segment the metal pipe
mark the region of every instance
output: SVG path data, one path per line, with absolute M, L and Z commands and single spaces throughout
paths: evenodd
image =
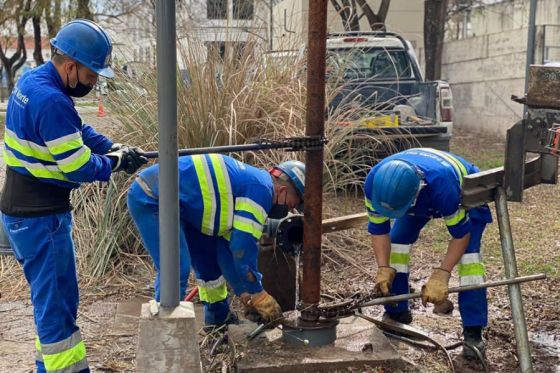
M 514 326 L 514 328 L 521 373 L 533 372 L 531 356 L 522 298 L 521 289 L 519 284 L 510 284 L 508 290 Z M 502 252 L 504 263 L 505 274 L 508 279 L 512 279 L 517 277 L 517 267 L 509 216 L 507 205 L 507 198 L 506 193 L 503 187 L 496 188 L 496 201 L 495 199 L 497 217 L 499 228 Z
M 158 0 L 156 4 L 157 44 L 157 79 L 158 101 L 159 140 L 158 144 L 160 164 L 159 173 L 159 188 L 161 192 L 159 199 L 160 268 L 161 306 L 171 308 L 178 306 L 180 296 L 179 291 L 179 205 L 178 200 L 179 184 L 178 180 L 177 125 L 176 53 L 176 33 L 175 0 Z
M 321 239 L 322 227 L 323 156 L 323 147 L 306 151 L 306 176 L 304 217 L 303 262 L 301 297 L 303 309 L 301 313 L 301 319 L 312 321 L 317 320 L 318 315 L 314 312 L 320 300 Z M 309 0 L 308 37 L 307 89 L 306 136 L 324 136 L 325 97 L 325 76 L 327 0 Z
M 460 292 L 507 285 L 539 280 L 546 279 L 546 274 L 542 273 L 533 275 L 519 277 L 495 281 L 474 285 L 469 285 L 449 288 L 448 292 L 451 294 Z M 421 298 L 421 293 L 413 293 L 409 294 L 404 294 L 377 298 L 360 305 L 360 307 L 367 307 L 376 305 L 380 305 L 399 302 L 414 299 Z
M 534 61 L 535 47 L 535 30 L 536 16 L 537 0 L 530 0 L 529 18 L 528 31 L 527 50 L 526 54 L 525 81 L 525 93 L 527 93 L 528 89 L 529 76 L 530 66 Z M 525 104 L 524 109 L 524 118 L 527 112 L 527 107 Z
M 180 156 L 200 154 L 223 153 L 249 151 L 259 150 L 282 149 L 297 151 L 301 150 L 292 144 L 277 142 L 265 142 L 259 143 L 233 145 L 219 146 L 207 147 L 191 148 L 179 149 L 177 154 Z M 148 151 L 140 154 L 149 159 L 159 158 L 159 151 Z

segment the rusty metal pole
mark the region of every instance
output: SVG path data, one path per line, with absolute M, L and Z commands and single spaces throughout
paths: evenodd
M 323 147 L 306 150 L 306 174 L 304 218 L 303 255 L 303 267 L 301 293 L 301 300 L 302 306 L 301 319 L 309 321 L 317 320 L 318 316 L 315 311 L 320 300 L 322 213 L 323 169 Z M 324 136 L 325 102 L 325 71 L 326 49 L 326 28 L 328 0 L 309 0 L 308 35 L 307 82 L 306 136 Z

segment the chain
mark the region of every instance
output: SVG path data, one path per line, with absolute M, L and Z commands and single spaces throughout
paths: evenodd
M 260 144 L 264 147 L 282 148 L 288 151 L 299 151 L 311 149 L 320 148 L 328 142 L 327 138 L 320 136 L 303 136 L 301 137 L 292 137 L 280 139 L 268 139 L 264 138 L 255 140 L 255 143 Z
M 347 317 L 353 315 L 356 309 L 360 309 L 361 305 L 378 297 L 375 293 L 367 294 L 357 293 L 349 298 L 332 301 L 319 304 L 314 312 L 313 312 L 317 318 L 332 319 L 337 319 Z M 299 311 L 303 311 L 303 306 L 300 302 L 297 307 Z

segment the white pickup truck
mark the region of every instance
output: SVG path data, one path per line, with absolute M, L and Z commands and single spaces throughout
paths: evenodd
M 446 81 L 424 81 L 417 57 L 410 42 L 398 34 L 390 32 L 348 32 L 337 34 L 329 34 L 327 41 L 327 84 L 337 92 L 329 103 L 329 112 L 335 114 L 342 119 L 340 124 L 359 123 L 357 131 L 395 135 L 403 139 L 402 144 L 396 148 L 403 148 L 419 145 L 448 151 L 453 125 L 453 103 L 451 89 Z

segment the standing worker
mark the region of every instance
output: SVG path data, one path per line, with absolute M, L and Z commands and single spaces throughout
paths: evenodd
M 428 148 L 406 150 L 384 159 L 371 170 L 366 179 L 364 190 L 365 202 L 369 217 L 368 231 L 371 235 L 378 268 L 375 290 L 381 296 L 405 294 L 409 292 L 409 269 L 410 251 L 424 225 L 432 218 L 443 218 L 451 237 L 445 257 L 422 288 L 422 301 L 425 306 L 428 302 L 441 305 L 448 300 L 448 282 L 453 268 L 458 263 L 458 272 L 461 286 L 483 283 L 485 272 L 480 253 L 481 237 L 486 225 L 493 220 L 487 205 L 468 210 L 461 206 L 461 188 L 464 176 L 478 172 L 478 168 L 457 155 Z M 464 341 L 484 353 L 485 346 L 482 337 L 482 328 L 487 325 L 487 304 L 486 289 L 463 292 L 459 293 L 459 305 L 463 326 Z M 396 305 L 385 306 L 385 317 L 408 325 L 413 320 L 407 300 Z M 470 348 L 463 348 L 463 353 L 468 359 L 475 356 Z M 396 219 L 391 229 L 390 219 Z
M 184 299 L 191 263 L 195 271 L 200 299 L 204 303 L 205 324 L 215 326 L 234 321 L 235 317 L 230 313 L 226 284 L 226 280 L 244 304 L 246 313 L 258 314 L 267 323 L 281 318 L 282 311 L 276 300 L 263 289 L 261 281 L 262 276 L 257 269 L 258 243 L 267 217 L 277 219 L 285 216 L 303 201 L 305 166 L 299 161 L 287 161 L 268 171 L 258 169 L 227 156 L 215 154 L 179 157 L 180 247 L 180 293 L 177 298 Z M 155 283 L 155 299 L 159 301 L 160 256 L 158 206 L 159 189 L 158 184 L 159 165 L 155 164 L 141 172 L 128 192 L 128 207 L 144 243 L 154 262 L 157 272 Z
M 89 372 L 85 347 L 76 322 L 79 298 L 72 230 L 70 192 L 84 182 L 108 181 L 112 172 L 124 170 L 132 174 L 147 160 L 139 155 L 136 149 L 114 143 L 83 123 L 76 110 L 72 97 L 82 97 L 88 94 L 95 84 L 99 75 L 112 78 L 114 74 L 110 66 L 112 44 L 104 30 L 93 22 L 86 20 L 75 20 L 64 25 L 51 41 L 53 51 L 52 60 L 22 76 L 10 96 L 6 116 L 4 160 L 7 166 L 6 179 L 0 205 L 4 226 L 16 258 L 22 266 L 26 279 L 29 283 L 36 327 L 36 363 L 38 372 Z

